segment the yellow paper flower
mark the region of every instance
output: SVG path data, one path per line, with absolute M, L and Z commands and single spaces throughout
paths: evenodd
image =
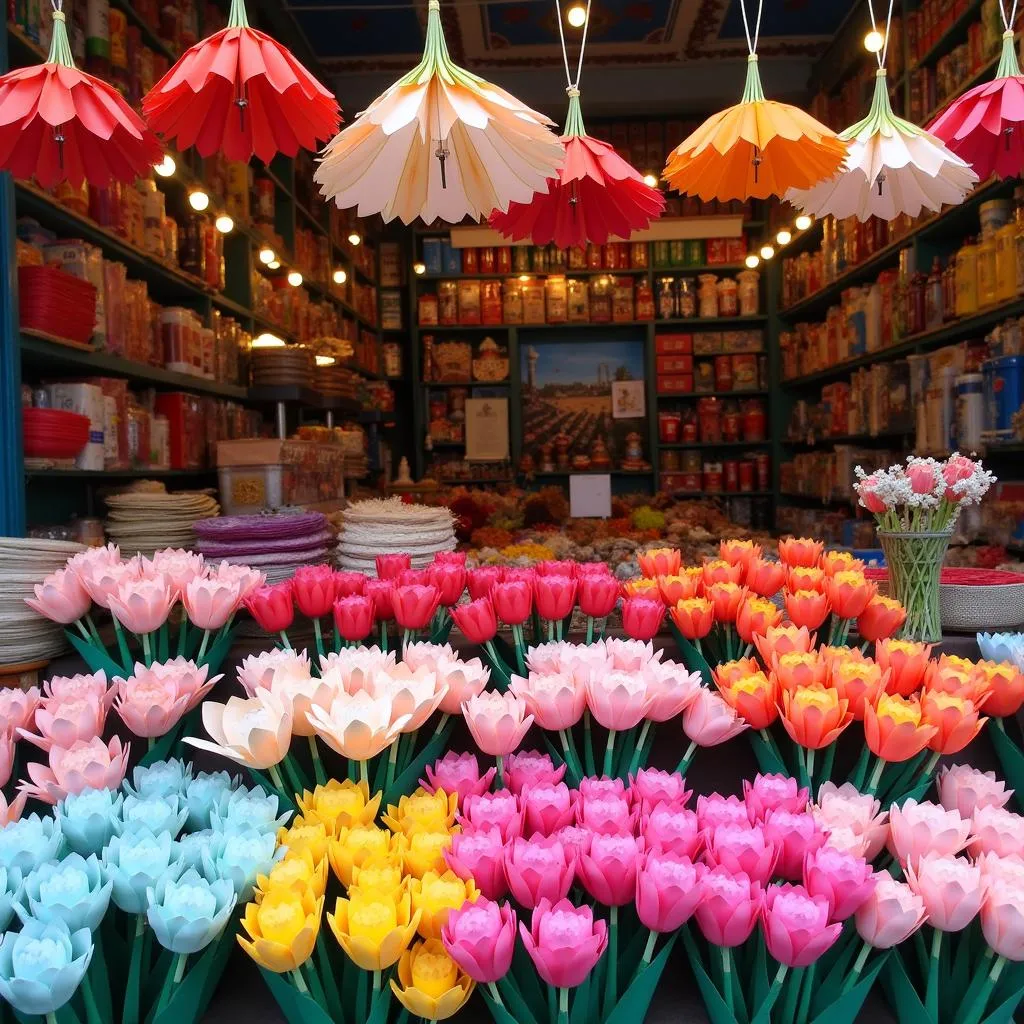
M 397 806 L 390 805 L 382 820 L 394 832 L 409 835 L 416 831 L 433 832 L 449 831 L 454 824 L 458 798 L 456 792 L 449 795 L 441 788 L 430 794 L 421 787 L 409 796 L 402 795 Z
M 256 901 L 247 905 L 242 924 L 252 941 L 248 941 L 241 935 L 237 936 L 240 945 L 260 966 L 277 973 L 283 973 L 295 970 L 311 956 L 319 929 L 324 900 L 308 888 L 300 893 L 291 888 L 281 887 L 264 892 L 256 891 Z
M 397 899 L 380 890 L 365 891 L 353 886 L 347 899 L 338 899 L 334 914 L 328 914 L 328 922 L 337 940 L 350 959 L 363 970 L 382 971 L 396 963 L 414 936 L 421 917 L 420 912 L 412 913 L 410 895 L 406 892 Z
M 318 820 L 307 820 L 298 815 L 293 821 L 290 827 L 279 829 L 277 836 L 278 844 L 287 847 L 290 852 L 308 850 L 312 856 L 314 863 L 318 864 L 326 858 L 328 853 L 328 831 L 324 823 Z
M 398 974 L 401 987 L 392 979 L 391 986 L 396 997 L 412 1015 L 430 1021 L 439 1021 L 451 1017 L 466 1003 L 475 986 L 469 977 L 460 971 L 439 940 L 430 939 L 415 944 L 403 954 L 399 962 Z
M 338 837 L 328 843 L 328 855 L 332 870 L 346 888 L 352 884 L 352 872 L 354 866 L 361 866 L 369 860 L 387 856 L 394 847 L 394 840 L 391 833 L 372 824 L 368 824 L 350 828 L 341 828 Z
M 409 886 L 413 909 L 422 914 L 418 927 L 420 935 L 426 939 L 438 939 L 452 909 L 459 909 L 467 901 L 475 902 L 480 894 L 472 880 L 463 880 L 449 869 L 442 874 L 430 870 L 420 879 L 410 879 Z
M 311 888 L 317 897 L 324 897 L 327 881 L 327 858 L 322 859 L 319 863 L 315 862 L 312 853 L 309 848 L 290 850 L 283 859 L 275 864 L 268 875 L 257 875 L 257 888 L 264 892 L 278 888 L 290 888 L 300 893 L 307 888 Z
M 364 780 L 357 783 L 347 779 L 341 782 L 332 778 L 327 784 L 317 786 L 313 792 L 305 791 L 297 800 L 300 813 L 309 821 L 322 821 L 330 835 L 336 836 L 340 828 L 372 823 L 376 817 L 383 794 L 379 792 L 370 799 L 368 785 Z
M 444 850 L 451 847 L 453 833 L 459 831 L 457 826 L 452 832 L 415 832 L 408 836 L 401 834 L 396 837 L 398 850 L 401 854 L 406 872 L 415 878 L 420 879 L 429 871 L 444 872 L 447 866 L 444 856 Z
M 393 854 L 386 857 L 367 860 L 361 866 L 353 866 L 351 874 L 352 880 L 351 888 L 358 888 L 363 891 L 374 891 L 392 894 L 396 900 L 407 890 L 407 879 L 400 855 Z

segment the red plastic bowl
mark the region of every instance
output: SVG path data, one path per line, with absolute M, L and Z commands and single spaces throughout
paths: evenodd
M 39 458 L 66 459 L 78 457 L 89 440 L 90 422 L 87 416 L 64 410 L 25 408 L 23 412 L 23 449 L 26 457 Z

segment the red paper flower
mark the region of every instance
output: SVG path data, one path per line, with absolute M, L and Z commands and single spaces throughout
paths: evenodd
M 0 170 L 8 170 L 17 178 L 34 178 L 46 189 L 66 180 L 76 186 L 85 181 L 102 188 L 114 181 L 133 182 L 162 157 L 159 142 L 142 120 L 110 85 L 75 68 L 66 32 L 64 12 L 55 9 L 52 39 L 47 63 L 11 71 L 0 78 Z
M 194 146 L 203 157 L 222 151 L 230 160 L 248 161 L 254 154 L 266 164 L 279 152 L 293 157 L 300 147 L 315 151 L 319 140 L 331 139 L 340 125 L 340 111 L 336 100 L 287 49 L 264 33 L 249 27 L 243 0 L 232 0 L 228 26 L 191 47 L 143 99 L 143 111 L 151 127 L 182 149 Z
M 496 210 L 489 217 L 490 226 L 513 240 L 529 238 L 538 246 L 553 243 L 561 248 L 584 245 L 588 242 L 604 244 L 610 236 L 627 239 L 633 231 L 644 228 L 664 211 L 665 201 L 660 191 L 645 184 L 642 176 L 607 143 L 588 136 L 583 125 L 578 91 L 571 89 L 565 134 L 560 139 L 565 149 L 565 160 L 557 178 L 548 178 L 548 193 L 536 193 L 529 203 L 511 202 L 506 213 Z
M 1003 49 L 995 79 L 970 89 L 954 101 L 933 121 L 927 130 L 942 140 L 951 151 L 971 165 L 982 180 L 994 174 L 1001 178 L 1016 177 L 1024 171 L 1024 77 L 1020 73 L 1011 30 L 1003 36 Z

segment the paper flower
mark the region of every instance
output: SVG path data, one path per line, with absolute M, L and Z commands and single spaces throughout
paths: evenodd
M 70 794 L 55 807 L 55 818 L 68 845 L 74 852 L 86 857 L 92 854 L 99 854 L 114 834 L 124 799 L 123 795 L 108 789 L 87 788 L 76 794 Z
M 104 700 L 93 693 L 77 698 L 51 698 L 44 700 L 35 712 L 35 723 L 40 735 L 35 735 L 24 729 L 17 730 L 20 736 L 47 752 L 55 745 L 67 748 L 79 741 L 89 741 L 102 734 L 108 709 Z
M 92 604 L 92 600 L 76 573 L 66 568 L 57 571 L 45 577 L 42 584 L 36 584 L 34 588 L 35 598 L 26 598 L 25 603 L 40 615 L 55 622 L 67 625 L 78 620 L 88 612 Z M 2 82 L 0 82 L 0 96 L 2 96 Z
M 187 782 L 185 786 L 183 796 L 188 812 L 186 827 L 192 831 L 199 831 L 210 827 L 212 815 L 216 812 L 223 812 L 232 792 L 239 782 L 226 771 L 210 772 L 201 772 Z
M 184 790 L 192 776 L 192 766 L 175 757 L 147 765 L 137 765 L 133 771 L 131 780 L 124 783 L 124 792 L 141 798 L 180 796 Z
M 187 808 L 179 805 L 179 797 L 175 795 L 165 797 L 155 796 L 141 798 L 133 795 L 127 795 L 122 805 L 120 820 L 115 821 L 115 834 L 124 836 L 142 829 L 157 835 L 167 832 L 174 838 L 179 834 L 187 818 Z
M 355 783 L 347 779 L 341 782 L 332 778 L 326 785 L 317 786 L 312 793 L 305 791 L 296 797 L 300 813 L 308 820 L 317 820 L 323 823 L 332 836 L 337 836 L 341 829 L 372 823 L 376 816 L 383 795 L 379 792 L 370 798 L 368 785 L 362 782 Z
M 249 767 L 263 770 L 277 765 L 287 753 L 290 745 L 292 729 L 291 714 L 277 697 L 265 690 L 258 690 L 251 700 L 232 696 L 225 705 L 207 700 L 202 707 L 203 724 L 213 741 L 186 736 L 185 741 L 198 748 L 222 755 Z
M 71 932 L 63 921 L 55 920 L 46 923 L 28 918 L 19 933 L 7 932 L 0 943 L 0 994 L 19 1014 L 36 1015 L 50 1015 L 69 1001 L 82 981 L 93 954 L 92 934 L 85 928 Z
M 190 621 L 199 628 L 205 630 L 218 630 L 225 625 L 237 609 L 241 594 L 239 581 L 214 578 L 193 577 L 180 591 L 182 603 Z
M 528 714 L 526 702 L 510 693 L 501 694 L 495 691 L 487 691 L 471 698 L 463 704 L 462 711 L 471 734 L 481 751 L 492 756 L 504 756 L 516 751 L 533 723 L 533 716 Z
M 765 893 L 762 915 L 762 924 L 766 946 L 770 955 L 780 963 L 793 967 L 805 967 L 817 960 L 836 942 L 842 929 L 842 923 L 829 924 L 829 902 L 824 896 L 812 896 L 800 885 L 770 885 Z
M 48 752 L 48 765 L 31 761 L 26 767 L 32 783 L 22 782 L 19 787 L 21 791 L 45 803 L 55 804 L 70 794 L 78 793 L 87 788 L 115 788 L 121 784 L 126 770 L 130 744 L 123 744 L 116 735 L 106 744 L 98 736 L 88 741 L 80 740 L 65 748 L 54 744 Z
M 903 942 L 919 929 L 926 919 L 927 913 L 923 900 L 910 886 L 893 878 L 887 873 L 879 873 L 874 889 L 855 914 L 856 929 L 862 940 L 877 949 L 888 949 Z
M 519 929 L 523 943 L 541 978 L 549 985 L 560 988 L 572 988 L 581 985 L 604 952 L 608 944 L 607 926 L 604 920 L 595 920 L 590 906 L 575 907 L 566 899 L 553 905 L 547 900 L 542 899 L 532 913 L 530 930 L 520 921 Z
M 211 882 L 192 868 L 176 880 L 169 876 L 162 877 L 154 888 L 147 890 L 147 920 L 161 946 L 176 954 L 192 954 L 204 948 L 222 932 L 236 903 L 236 894 L 230 882 L 220 879 Z
M 105 877 L 113 882 L 112 898 L 116 906 L 128 913 L 138 915 L 146 912 L 147 902 L 146 890 L 155 887 L 165 877 L 177 878 L 184 869 L 183 860 L 175 858 L 175 849 L 171 835 L 166 832 L 158 836 L 146 831 L 138 831 L 126 836 L 114 836 L 103 850 L 102 860 Z
M 442 941 L 450 957 L 473 981 L 482 984 L 494 983 L 504 977 L 510 968 L 515 946 L 517 920 L 515 913 L 507 903 L 499 904 L 482 897 L 474 903 L 467 902 L 459 909 L 451 911 L 442 932 Z
M 248 899 L 258 876 L 269 872 L 276 861 L 284 857 L 287 851 L 284 847 L 278 846 L 275 835 L 250 826 L 236 831 L 217 835 L 203 855 L 203 874 L 209 878 L 224 878 L 231 882 L 239 899 Z
M 817 217 L 831 215 L 839 219 L 855 216 L 862 222 L 873 216 L 888 221 L 903 215 L 915 217 L 924 209 L 937 212 L 943 205 L 959 205 L 979 179 L 967 162 L 945 147 L 941 140 L 893 113 L 890 103 L 885 70 L 880 68 L 877 73 L 873 100 L 868 116 L 840 134 L 839 138 L 850 142 L 849 154 L 840 174 L 809 189 L 796 186 L 786 191 L 785 198 L 796 207 Z
M 402 954 L 398 967 L 398 981 L 390 980 L 391 988 L 398 1000 L 412 1016 L 431 1021 L 441 1021 L 453 1016 L 466 1003 L 475 985 L 468 975 L 460 971 L 455 961 L 449 956 L 440 940 L 429 939 L 416 943 Z
M 312 954 L 320 926 L 324 899 L 315 897 L 311 890 L 300 893 L 291 889 L 275 888 L 265 893 L 256 893 L 256 902 L 247 905 L 242 924 L 251 941 L 241 935 L 237 936 L 239 943 L 259 966 L 276 973 L 284 973 L 298 969 Z
M 563 149 L 548 127 L 551 122 L 504 91 L 451 62 L 442 30 L 439 0 L 429 0 L 423 60 L 376 99 L 327 146 L 314 177 L 323 195 L 342 208 L 356 207 L 360 218 L 380 213 L 386 222 L 398 217 L 407 225 L 420 216 L 426 224 L 438 218 L 455 225 L 468 215 L 475 221 L 497 209 L 505 211 L 510 201 L 528 202 L 534 192 L 543 191 L 563 160 Z
M 362 690 L 354 694 L 340 693 L 327 709 L 314 705 L 309 712 L 309 720 L 318 736 L 332 749 L 351 760 L 364 762 L 375 756 L 392 744 L 409 720 L 408 714 L 392 722 L 392 705 L 389 699 L 373 696 Z
M 407 891 L 389 892 L 367 889 L 355 884 L 350 890 L 348 898 L 340 898 L 336 901 L 335 912 L 327 915 L 328 924 L 345 953 L 362 970 L 383 971 L 395 964 L 408 947 L 414 936 L 421 917 L 421 911 L 411 912 L 411 897 Z
M 43 864 L 25 878 L 22 899 L 26 912 L 19 911 L 26 917 L 30 916 L 43 924 L 61 920 L 73 933 L 83 928 L 94 932 L 106 913 L 110 900 L 113 882 L 109 879 L 104 879 L 100 864 L 95 855 L 86 858 L 73 853 L 58 863 L 52 862 Z

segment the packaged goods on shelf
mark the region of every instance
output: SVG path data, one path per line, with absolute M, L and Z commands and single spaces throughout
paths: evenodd
M 445 483 L 498 483 L 507 482 L 512 479 L 512 468 L 510 462 L 472 462 L 456 455 L 451 457 L 435 455 L 426 466 L 425 479 L 430 479 Z

